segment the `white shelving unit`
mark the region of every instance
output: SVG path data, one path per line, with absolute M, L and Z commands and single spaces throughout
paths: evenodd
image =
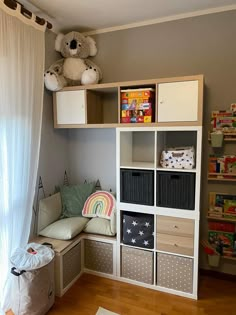
M 200 214 L 200 191 L 201 169 L 203 97 L 203 75 L 193 76 L 100 84 L 74 87 L 68 87 L 54 94 L 54 128 L 116 128 L 116 156 L 117 236 L 116 245 L 116 255 L 114 255 L 114 272 L 113 277 L 119 280 L 190 298 L 197 299 L 198 273 L 199 224 Z M 153 233 L 154 237 L 153 248 L 142 248 L 126 244 L 123 240 L 122 217 L 127 214 L 132 215 L 145 215 L 153 221 Z M 122 119 L 130 111 L 130 117 L 137 114 L 128 109 L 123 109 L 121 91 L 143 89 L 154 89 L 155 100 L 151 106 L 151 122 L 135 123 L 124 123 Z M 167 169 L 160 167 L 160 153 L 167 147 L 181 147 L 183 146 L 194 146 L 196 155 L 194 169 Z M 177 194 L 183 194 L 182 198 L 187 190 L 191 189 L 191 194 L 186 193 L 186 201 L 176 205 L 173 198 L 168 206 L 168 197 L 172 198 L 173 190 L 167 183 L 165 188 L 161 181 L 169 177 L 183 182 L 183 188 L 179 189 Z M 130 186 L 125 184 L 131 177 L 143 176 L 142 188 L 134 187 L 138 182 L 137 177 Z M 177 226 L 174 230 L 164 224 L 165 229 L 160 231 L 160 224 L 166 217 Z M 165 193 L 165 203 L 159 199 Z M 180 187 L 175 182 L 175 188 Z M 188 232 L 186 236 L 186 225 Z
M 197 299 L 198 277 L 198 258 L 199 236 L 200 202 L 200 190 L 202 139 L 202 126 L 167 126 L 165 127 L 139 127 L 117 128 L 116 134 L 117 170 L 117 267 L 117 274 L 123 281 L 133 283 L 158 290 L 195 299 Z M 194 205 L 192 209 L 181 209 L 177 207 L 170 206 L 166 207 L 158 205 L 157 195 L 158 187 L 157 175 L 158 171 L 164 174 L 180 174 L 180 176 L 190 176 L 194 182 Z M 132 215 L 135 214 L 149 214 L 153 215 L 154 225 L 154 245 L 153 249 L 147 249 L 125 244 L 123 243 L 122 218 L 124 213 Z M 153 172 L 153 177 L 152 198 L 153 204 L 148 205 L 129 202 L 124 202 L 122 195 L 123 186 L 121 171 L 127 171 L 134 172 Z M 162 151 L 167 147 L 175 146 L 194 146 L 195 150 L 195 166 L 192 170 L 180 169 L 165 169 L 161 167 L 159 162 Z M 127 275 L 126 270 L 123 264 L 127 262 L 128 249 L 131 249 L 130 258 L 132 262 L 133 255 L 137 255 L 136 260 L 146 264 L 143 260 L 140 255 L 147 253 L 147 260 L 152 270 L 152 283 L 148 283 L 139 280 L 138 270 L 137 275 L 138 280 L 135 280 L 135 275 Z M 169 265 L 175 271 L 173 274 L 165 267 Z M 152 259 L 149 257 L 152 252 Z M 135 264 L 132 268 L 136 268 Z

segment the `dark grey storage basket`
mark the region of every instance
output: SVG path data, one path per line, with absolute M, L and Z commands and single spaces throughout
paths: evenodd
M 179 172 L 175 172 L 157 171 L 157 189 L 156 193 L 157 201 L 157 206 L 173 208 L 181 209 L 194 210 L 195 204 L 195 173 Z
M 148 170 L 120 169 L 120 190 L 121 194 L 120 198 L 121 202 L 132 203 L 136 204 L 149 205 L 154 205 L 154 171 Z

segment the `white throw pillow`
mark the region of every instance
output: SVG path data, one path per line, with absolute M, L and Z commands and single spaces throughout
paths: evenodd
M 72 218 L 67 218 L 59 220 L 51 224 L 38 233 L 40 235 L 51 238 L 63 240 L 67 240 L 71 239 L 77 235 L 82 231 L 89 220 L 89 219 L 82 217 L 70 217 Z
M 51 196 L 40 200 L 39 203 L 39 208 L 38 227 L 38 231 L 40 231 L 52 223 L 58 220 L 61 215 L 62 210 L 61 197 L 60 193 L 57 193 Z
M 107 219 L 101 218 L 92 218 L 86 225 L 83 231 L 86 233 L 98 234 L 103 235 L 112 236 L 116 234 L 116 232 L 111 227 L 111 221 Z

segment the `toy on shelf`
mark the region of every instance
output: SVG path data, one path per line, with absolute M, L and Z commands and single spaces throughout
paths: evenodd
M 100 69 L 90 58 L 97 54 L 97 49 L 95 40 L 89 36 L 85 36 L 81 33 L 73 31 L 66 34 L 59 33 L 56 38 L 55 45 L 55 50 L 59 52 L 62 56 L 62 58 L 53 63 L 45 72 L 44 76 L 44 80 L 46 88 L 51 91 L 58 91 L 67 86 L 83 85 L 94 84 L 99 82 L 102 77 L 102 73 Z
M 154 121 L 154 110 L 155 90 L 152 88 L 141 88 L 139 89 L 133 89 L 121 90 L 121 123 L 150 123 Z
M 220 255 L 211 245 L 208 241 L 204 240 L 202 240 L 201 243 L 204 249 L 204 252 L 207 254 L 208 258 L 208 264 L 213 267 L 218 267 L 220 262 Z

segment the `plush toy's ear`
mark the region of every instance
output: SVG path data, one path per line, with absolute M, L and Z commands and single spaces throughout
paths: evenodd
M 61 51 L 61 44 L 64 37 L 64 34 L 60 33 L 59 33 L 56 38 L 55 43 L 55 50 L 59 52 Z
M 91 56 L 95 56 L 97 52 L 97 49 L 96 44 L 94 39 L 88 36 L 85 38 L 90 48 L 90 52 L 89 55 Z

